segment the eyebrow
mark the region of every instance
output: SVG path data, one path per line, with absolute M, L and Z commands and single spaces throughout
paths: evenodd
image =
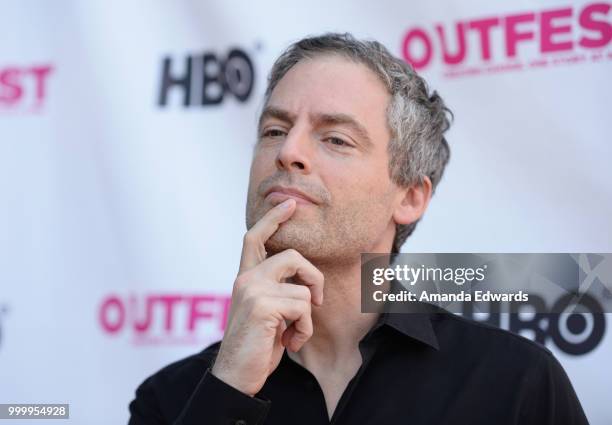
M 265 119 L 272 118 L 291 124 L 295 121 L 296 115 L 292 114 L 285 110 L 275 107 L 271 106 L 267 106 L 261 114 L 258 124 L 258 129 L 261 133 L 261 127 Z
M 336 114 L 318 114 L 314 116 L 313 123 L 317 126 L 324 126 L 341 125 L 350 128 L 363 142 L 366 148 L 372 147 L 372 143 L 366 129 L 355 119 L 352 116 L 342 113 Z
M 373 144 L 365 127 L 350 115 L 342 113 L 336 113 L 332 114 L 324 113 L 311 115 L 310 119 L 314 126 L 324 126 L 341 125 L 350 128 L 363 142 L 365 148 L 371 148 Z M 264 120 L 270 118 L 274 118 L 289 124 L 293 124 L 297 116 L 283 109 L 271 106 L 267 106 L 264 110 L 261 115 L 258 126 L 259 131 L 261 132 L 261 127 Z

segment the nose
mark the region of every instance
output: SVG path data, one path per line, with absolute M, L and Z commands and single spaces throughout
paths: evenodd
M 312 144 L 307 129 L 296 125 L 289 131 L 281 146 L 276 159 L 276 165 L 278 169 L 288 172 L 299 172 L 303 174 L 309 174 L 311 171 L 312 158 L 311 160 L 312 150 Z

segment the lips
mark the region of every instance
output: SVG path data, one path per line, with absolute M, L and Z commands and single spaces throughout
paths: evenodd
M 279 186 L 275 186 L 266 191 L 265 197 L 271 201 L 275 204 L 281 203 L 287 199 L 291 198 L 295 199 L 298 204 L 318 204 L 314 199 L 298 189 L 286 187 Z

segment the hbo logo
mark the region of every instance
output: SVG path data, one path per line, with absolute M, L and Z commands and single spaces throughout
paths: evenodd
M 225 58 L 209 51 L 200 55 L 189 55 L 182 60 L 176 60 L 171 57 L 165 57 L 162 62 L 161 81 L 158 100 L 158 104 L 163 107 L 167 106 L 169 97 L 177 96 L 182 97 L 182 105 L 187 106 L 204 106 L 221 104 L 227 95 L 231 95 L 241 102 L 245 102 L 249 97 L 252 91 L 254 83 L 254 69 L 252 61 L 246 53 L 239 49 L 231 49 Z

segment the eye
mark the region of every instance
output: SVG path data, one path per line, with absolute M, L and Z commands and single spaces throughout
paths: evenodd
M 326 140 L 331 144 L 335 146 L 346 147 L 351 147 L 353 146 L 341 138 L 335 137 L 329 137 L 324 140 Z
M 279 129 L 273 129 L 275 128 L 266 130 L 262 133 L 262 137 L 268 137 L 272 138 L 281 137 L 286 134 L 285 133 L 285 132 Z

